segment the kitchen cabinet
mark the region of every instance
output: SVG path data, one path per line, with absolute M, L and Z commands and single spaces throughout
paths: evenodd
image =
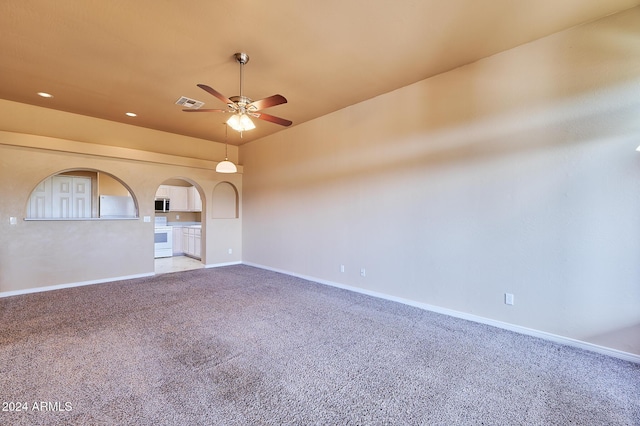
M 201 229 L 194 229 L 194 257 L 198 259 L 201 259 Z
M 167 185 L 160 185 L 156 193 L 156 198 L 170 198 L 170 187 Z
M 182 230 L 182 234 L 181 238 L 182 244 L 182 251 L 184 254 L 188 254 L 189 248 L 189 232 L 187 227 L 181 228 Z
M 168 185 L 160 185 L 156 193 L 156 198 L 168 198 L 170 201 L 170 211 L 174 211 L 178 212 L 183 211 L 189 211 L 200 212 L 202 208 L 201 200 L 198 192 L 194 186 L 189 187 Z
M 173 255 L 176 256 L 184 254 L 183 246 L 182 241 L 183 228 L 174 226 L 173 229 Z
M 182 227 L 182 249 L 185 255 L 199 259 L 201 259 L 201 227 Z
M 188 211 L 188 188 L 186 187 L 171 186 L 169 191 L 170 207 L 170 211 Z
M 188 207 L 189 211 L 198 212 L 202 212 L 202 204 L 200 196 L 198 190 L 194 186 L 188 187 Z

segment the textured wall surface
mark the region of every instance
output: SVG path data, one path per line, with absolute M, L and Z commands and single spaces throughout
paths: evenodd
M 215 162 L 178 157 L 147 152 L 12 132 L 0 132 L 0 232 L 3 242 L 0 246 L 0 294 L 44 287 L 107 280 L 118 277 L 154 274 L 154 198 L 158 186 L 168 179 L 177 178 L 186 180 L 197 187 L 203 200 L 202 229 L 205 241 L 203 245 L 203 263 L 210 265 L 240 261 L 242 256 L 241 241 L 241 219 L 227 219 L 223 221 L 212 218 L 211 212 L 214 187 L 222 181 L 229 181 L 242 194 L 242 174 L 221 175 L 214 172 Z M 133 220 L 25 221 L 29 196 L 37 184 L 50 175 L 69 169 L 91 169 L 103 171 L 117 177 L 130 187 L 139 207 L 139 219 Z M 29 107 L 34 119 L 60 113 L 38 108 Z M 0 103 L 1 107 L 21 106 L 19 103 Z M 175 143 L 189 143 L 175 135 Z M 16 225 L 10 224 L 10 217 L 17 217 Z M 150 216 L 150 222 L 143 222 L 143 216 Z M 94 120 L 98 129 L 100 120 Z
M 524 45 L 389 93 L 241 147 L 241 161 L 245 168 L 244 183 L 243 260 L 250 263 L 419 302 L 634 353 L 640 354 L 640 154 L 634 151 L 640 143 L 640 7 Z M 504 292 L 515 294 L 515 305 L 504 305 Z

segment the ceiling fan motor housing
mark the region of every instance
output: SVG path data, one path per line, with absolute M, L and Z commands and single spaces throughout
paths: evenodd
M 245 96 L 233 96 L 229 98 L 229 99 L 235 103 L 241 105 L 245 105 L 245 106 L 252 103 L 254 101 L 253 100 Z
M 234 111 L 241 113 L 253 112 L 257 111 L 256 105 L 251 105 L 253 100 L 245 96 L 233 96 L 229 98 L 235 104 L 228 104 L 228 107 Z

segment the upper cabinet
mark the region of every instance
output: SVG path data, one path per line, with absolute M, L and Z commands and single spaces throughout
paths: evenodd
M 167 185 L 160 185 L 156 193 L 156 198 L 170 198 L 170 189 L 171 187 Z
M 156 193 L 156 197 L 168 198 L 170 201 L 170 211 L 176 211 L 201 212 L 202 206 L 200 196 L 196 188 L 192 186 L 188 187 L 184 186 L 160 185 Z
M 170 186 L 169 192 L 170 206 L 170 211 L 188 211 L 188 187 Z
M 190 211 L 201 212 L 202 210 L 202 203 L 201 198 L 197 189 L 193 186 L 188 188 L 188 207 Z

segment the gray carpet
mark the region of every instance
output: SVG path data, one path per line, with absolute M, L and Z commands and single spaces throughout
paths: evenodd
M 145 278 L 0 299 L 0 394 L 5 411 L 0 412 L 0 424 L 211 425 L 454 425 L 458 424 L 511 425 L 640 425 L 640 365 L 477 324 L 247 266 L 233 266 L 215 269 L 204 269 Z M 17 402 L 27 410 L 17 411 L 8 402 Z

